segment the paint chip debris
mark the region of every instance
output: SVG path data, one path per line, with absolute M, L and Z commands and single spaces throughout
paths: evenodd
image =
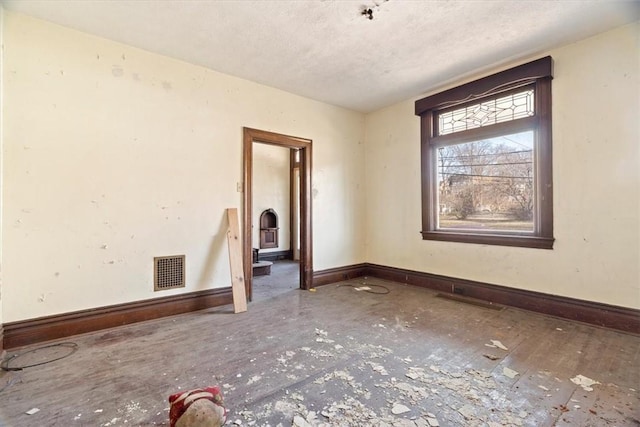
M 504 351 L 508 351 L 508 348 L 504 345 L 498 340 L 490 340 L 491 342 L 491 344 L 485 344 L 486 346 L 494 348 L 498 348 L 504 350 Z
M 499 359 L 501 358 L 492 354 L 483 354 L 483 356 L 491 360 L 495 360 L 494 361 Z
M 417 372 L 413 371 L 410 371 L 406 373 L 405 376 L 413 380 L 415 380 L 421 377 L 421 374 Z
M 474 417 L 475 413 L 475 410 L 473 406 L 469 405 L 466 405 L 458 409 L 458 411 L 464 418 L 468 420 Z
M 395 415 L 397 415 L 405 413 L 410 412 L 410 408 L 402 404 L 396 404 L 392 407 L 391 412 Z
M 293 420 L 293 422 L 292 426 L 295 427 L 311 427 L 313 426 L 302 417 L 298 415 L 296 415 Z
M 255 376 L 251 377 L 247 383 L 247 385 L 251 385 L 261 380 L 262 377 L 258 375 L 253 375 Z
M 593 390 L 592 386 L 596 384 L 600 384 L 599 382 L 582 375 L 577 375 L 576 377 L 572 378 L 571 379 L 572 382 L 577 385 L 581 387 L 586 391 L 593 391 Z
M 29 415 L 33 415 L 39 412 L 41 410 L 38 408 L 33 408 L 29 410 L 25 412 L 25 413 Z
M 373 370 L 374 371 L 380 374 L 385 376 L 389 374 L 388 373 L 386 369 L 382 365 L 372 362 L 367 362 L 367 364 L 369 364 Z
M 519 375 L 519 373 L 518 372 L 507 367 L 503 367 L 503 374 L 508 377 L 512 379 Z

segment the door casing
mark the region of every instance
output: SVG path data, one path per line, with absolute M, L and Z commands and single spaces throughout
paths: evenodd
M 312 239 L 311 179 L 312 157 L 311 144 L 313 140 L 244 127 L 243 132 L 243 263 L 245 282 L 245 287 L 248 298 L 252 300 L 252 281 L 253 277 L 252 264 L 252 226 L 253 222 L 252 213 L 253 184 L 252 180 L 253 168 L 253 143 L 261 143 L 299 150 L 300 154 L 300 267 L 300 288 L 307 290 L 313 288 Z

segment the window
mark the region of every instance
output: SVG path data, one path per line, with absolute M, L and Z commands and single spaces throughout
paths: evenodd
M 422 197 L 422 239 L 551 249 L 553 245 L 551 125 L 551 97 L 552 57 L 546 57 L 416 101 L 416 115 L 421 117 Z

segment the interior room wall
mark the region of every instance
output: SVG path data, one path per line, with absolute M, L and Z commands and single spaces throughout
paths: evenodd
M 313 172 L 314 270 L 318 270 L 364 262 L 364 230 L 361 219 L 364 214 L 364 115 L 322 103 L 18 14 L 5 11 L 3 79 L 4 151 L 2 221 L 3 286 L 2 291 L 3 323 L 230 285 L 225 208 L 242 206 L 237 186 L 242 180 L 242 126 L 313 139 Z M 186 288 L 153 292 L 153 256 L 186 254 Z
M 290 149 L 282 147 L 260 143 L 253 143 L 253 152 L 253 248 L 258 248 L 260 253 L 264 253 L 285 251 L 290 249 Z M 278 248 L 260 249 L 260 216 L 266 209 L 272 209 L 276 212 L 278 219 Z
M 576 43 L 536 55 L 530 59 L 551 55 L 554 60 L 553 101 L 553 161 L 555 246 L 553 250 L 531 249 L 431 241 L 421 240 L 420 133 L 419 118 L 414 115 L 414 101 L 429 93 L 370 114 L 366 117 L 367 237 L 367 261 L 373 263 L 633 308 L 640 308 L 640 160 L 639 143 L 639 42 L 640 26 L 637 22 Z M 520 61 L 498 68 L 495 72 L 527 61 Z M 460 83 L 483 77 L 478 75 Z
M 2 301 L 3 281 L 3 254 L 1 241 L 3 241 L 2 230 L 2 226 L 1 226 L 3 218 L 2 210 L 0 207 L 0 331 L 2 331 L 3 317 Z M 3 132 L 3 117 L 0 113 L 0 206 L 4 206 L 3 193 L 3 161 L 4 157 Z M 4 53 L 2 49 L 0 53 L 0 106 L 4 105 L 3 98 L 4 100 L 3 85 L 4 80 L 3 75 L 4 67 L 1 66 L 4 62 Z M 4 46 L 4 9 L 1 3 L 0 6 L 0 46 Z M 0 354 L 2 351 L 2 335 L 0 332 Z

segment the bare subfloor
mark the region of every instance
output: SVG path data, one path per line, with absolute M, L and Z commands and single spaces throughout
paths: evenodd
M 276 297 L 292 290 L 300 288 L 299 265 L 298 261 L 286 260 L 273 261 L 271 268 L 271 274 L 267 275 L 253 277 L 253 301 L 260 301 Z
M 328 285 L 311 292 L 294 289 L 274 298 L 252 302 L 247 313 L 233 314 L 229 306 L 77 336 L 64 340 L 76 343 L 79 350 L 64 359 L 0 376 L 0 426 L 127 426 L 168 425 L 168 395 L 183 390 L 216 384 L 222 388 L 229 411 L 229 425 L 282 426 L 520 426 L 640 426 L 640 337 L 508 308 L 500 311 L 437 297 L 432 291 L 374 279 L 360 279 L 346 282 L 355 285 L 382 284 L 392 291 L 385 295 L 375 295 L 346 286 Z M 58 355 L 69 349 L 50 348 L 15 360 Z M 25 414 L 34 407 L 40 410 L 34 415 Z

